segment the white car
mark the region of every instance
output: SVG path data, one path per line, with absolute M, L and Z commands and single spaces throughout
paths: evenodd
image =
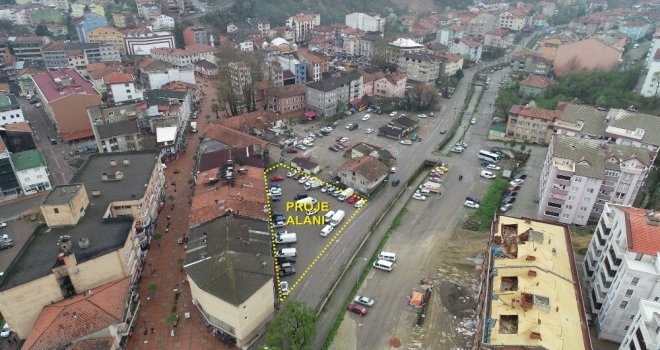
M 7 323 L 6 322 L 0 331 L 0 337 L 3 338 L 7 338 L 11 334 L 11 330 Z
M 311 147 L 313 146 L 313 141 L 306 139 L 301 142 L 306 146 Z
M 296 173 L 291 171 L 289 171 L 286 176 L 289 178 L 293 177 Z
M 417 192 L 413 194 L 412 198 L 415 199 L 425 201 L 427 197 L 418 192 Z
M 418 115 L 417 116 L 417 117 L 421 118 L 425 118 L 429 117 L 425 114 L 420 114 Z
M 474 124 L 476 124 L 476 118 L 472 118 L 470 123 L 473 125 Z
M 365 130 L 365 134 L 370 134 L 374 132 L 374 129 L 370 128 L 369 128 Z
M 309 216 L 315 215 L 315 214 L 319 212 L 318 207 L 316 207 L 311 210 L 306 212 L 306 215 Z
M 410 140 L 402 140 L 401 139 L 400 144 L 405 145 L 412 145 L 412 141 Z
M 326 225 L 321 231 L 321 236 L 324 237 L 328 236 L 333 230 L 334 228 L 334 226 L 330 225 Z
M 354 303 L 355 303 L 370 307 L 373 306 L 375 301 L 372 299 L 365 296 L 356 295 L 356 296 L 354 299 Z
M 398 112 L 396 111 L 394 111 L 390 113 L 389 116 L 392 117 L 396 116 Z
M 501 170 L 501 167 L 498 166 L 494 164 L 488 164 L 486 167 L 486 169 L 493 170 L 498 171 L 496 170 Z
M 305 176 L 304 176 L 297 181 L 301 184 L 303 184 L 309 180 L 309 177 Z
M 524 183 L 524 180 L 520 179 L 515 179 L 513 180 L 508 184 L 512 186 L 521 185 Z
M 451 151 L 455 153 L 462 153 L 464 150 L 464 148 L 460 146 L 456 146 L 452 147 Z
M 273 195 L 278 196 L 282 194 L 282 192 L 281 188 L 277 187 L 271 187 L 270 190 L 271 195 Z
M 296 147 L 303 151 L 307 149 L 304 145 L 300 144 L 297 144 Z
M 479 204 L 469 200 L 467 200 L 464 202 L 464 206 L 469 207 L 467 208 L 472 208 L 476 209 L 479 208 Z
M 506 203 L 508 204 L 504 204 L 500 209 L 500 211 L 505 213 L 509 211 L 509 210 L 513 208 L 511 207 L 514 206 L 510 203 Z
M 354 205 L 355 208 L 361 208 L 365 205 L 365 201 L 364 200 L 361 200 L 357 201 Z
M 370 119 L 372 117 L 368 114 L 365 114 L 362 118 L 363 121 L 366 121 Z
M 285 296 L 289 294 L 289 289 L 288 282 L 284 281 L 283 280 L 280 284 L 281 295 Z
M 495 174 L 491 172 L 486 170 L 482 170 L 480 173 L 480 176 L 489 179 L 495 179 L 496 177 L 496 175 Z
M 7 227 L 7 223 L 5 222 L 1 222 L 0 225 L 0 229 Z

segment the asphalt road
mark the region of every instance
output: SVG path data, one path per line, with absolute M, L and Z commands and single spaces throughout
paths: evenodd
M 47 162 L 50 175 L 51 185 L 67 184 L 72 176 L 72 171 L 65 157 L 68 157 L 68 148 L 63 143 L 59 142 L 55 145 L 50 144 L 49 138 L 59 140 L 59 136 L 54 125 L 46 114 L 43 108 L 36 108 L 28 103 L 25 98 L 20 97 L 19 102 L 23 111 L 25 118 L 29 121 L 32 128 L 36 147 L 41 150 Z

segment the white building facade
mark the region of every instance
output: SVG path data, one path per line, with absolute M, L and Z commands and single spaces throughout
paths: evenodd
M 380 16 L 376 14 L 370 15 L 365 13 L 355 12 L 346 15 L 345 22 L 346 25 L 352 28 L 358 29 L 366 32 L 370 31 L 375 32 L 377 31 L 382 32 L 384 28 L 385 19 Z
M 643 300 L 640 303 L 639 311 L 635 317 L 619 349 L 620 350 L 645 349 L 656 350 L 660 349 L 660 303 Z M 653 298 L 657 300 L 659 298 Z
M 619 343 L 623 341 L 639 310 L 641 300 L 658 300 L 660 296 L 660 213 L 607 203 L 604 208 L 586 255 L 583 268 L 588 285 L 589 313 L 596 326 L 599 338 Z
M 22 110 L 15 96 L 11 95 L 0 96 L 0 126 L 21 122 L 25 121 Z
M 642 96 L 649 97 L 659 96 L 660 92 L 660 49 L 657 49 L 654 53 L 650 53 L 650 60 L 648 66 L 648 71 L 641 90 L 640 93 Z M 654 42 L 660 42 L 657 38 Z

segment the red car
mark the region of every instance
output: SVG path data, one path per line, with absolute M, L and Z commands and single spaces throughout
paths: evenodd
M 298 153 L 298 150 L 295 148 L 289 148 L 285 151 L 288 153 Z
M 275 182 L 283 181 L 284 179 L 284 177 L 279 175 L 274 175 L 270 177 L 270 181 Z
M 522 187 L 519 185 L 512 185 L 507 188 L 508 193 L 509 192 L 517 191 Z
M 348 204 L 352 204 L 356 203 L 359 199 L 360 198 L 356 195 L 352 195 L 354 196 L 349 197 L 347 201 Z
M 367 315 L 368 310 L 367 309 L 365 306 L 357 304 L 352 303 L 348 305 L 348 311 L 351 312 L 364 316 Z

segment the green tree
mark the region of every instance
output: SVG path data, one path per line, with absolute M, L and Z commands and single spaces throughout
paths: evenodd
M 91 11 L 91 9 L 89 5 L 87 3 L 84 7 L 83 12 L 86 13 L 90 13 Z
M 313 310 L 303 302 L 299 301 L 288 300 L 283 304 L 281 309 L 271 322 L 266 341 L 269 348 L 276 349 L 306 350 L 311 348 L 310 344 L 315 334 L 315 314 Z
M 175 25 L 173 31 L 173 35 L 174 33 L 176 47 L 180 48 L 184 48 L 185 46 L 183 34 L 184 26 L 184 24 L 180 22 L 175 22 Z
M 155 297 L 155 293 L 157 289 L 157 286 L 155 282 L 153 282 L 148 285 L 148 289 L 152 296 L 153 297 Z
M 51 37 L 52 35 L 52 34 L 49 30 L 45 24 L 38 24 L 35 29 L 35 35 L 38 36 L 44 36 Z
M 213 103 L 211 106 L 212 111 L 216 113 L 216 117 L 219 118 L 220 105 L 216 103 Z
M 464 73 L 462 69 L 458 69 L 455 74 L 455 76 L 459 81 L 464 77 Z

